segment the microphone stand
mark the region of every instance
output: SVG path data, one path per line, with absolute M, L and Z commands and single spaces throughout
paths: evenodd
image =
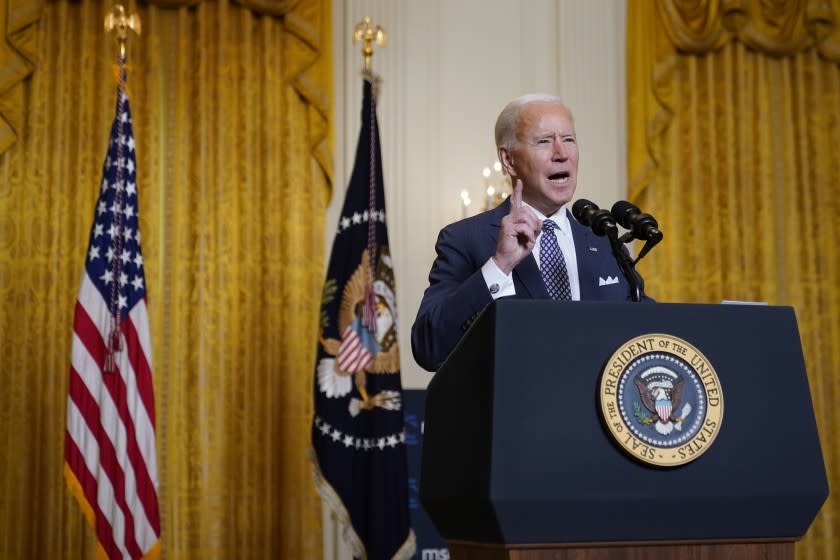
M 617 234 L 617 228 L 613 227 L 607 229 L 607 236 L 610 242 L 613 254 L 621 270 L 631 287 L 631 297 L 633 302 L 641 302 L 643 294 L 640 285 L 639 278 L 635 271 L 634 263 L 627 252 L 623 251 L 624 237 L 619 238 Z

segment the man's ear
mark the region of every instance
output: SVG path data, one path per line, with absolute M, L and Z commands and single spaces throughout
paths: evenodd
M 502 166 L 503 171 L 511 177 L 517 176 L 513 167 L 513 156 L 510 150 L 505 147 L 499 147 L 498 152 L 499 160 Z

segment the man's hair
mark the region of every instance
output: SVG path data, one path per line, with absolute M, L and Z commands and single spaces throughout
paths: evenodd
M 517 121 L 520 111 L 527 105 L 534 103 L 548 103 L 564 105 L 560 97 L 552 94 L 542 93 L 532 93 L 523 95 L 514 99 L 507 104 L 498 116 L 495 126 L 495 138 L 497 149 L 503 147 L 509 150 L 513 149 L 516 143 L 516 129 Z

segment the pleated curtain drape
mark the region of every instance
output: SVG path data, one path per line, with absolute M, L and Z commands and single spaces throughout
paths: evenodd
M 312 409 L 311 379 L 324 268 L 324 217 L 331 191 L 329 137 L 331 94 L 330 0 L 240 0 L 125 2 L 142 20 L 142 34 L 128 37 L 128 82 L 137 152 L 137 186 L 153 351 L 163 559 L 319 558 L 321 554 L 320 504 L 307 456 Z M 116 40 L 102 29 L 111 2 L 0 0 L 0 33 L 6 34 L 0 48 L 0 440 L 0 559 L 93 558 L 94 535 L 67 490 L 62 475 L 67 390 L 73 315 L 116 99 Z
M 667 238 L 639 266 L 648 281 L 648 292 L 660 301 L 718 303 L 723 299 L 754 301 L 793 306 L 797 316 L 830 486 L 835 490 L 797 550 L 798 559 L 840 558 L 840 449 L 840 253 L 836 241 L 840 236 L 840 157 L 840 3 L 836 0 L 770 1 L 748 0 L 630 0 L 628 6 L 628 164 L 630 199 L 658 218 Z M 765 437 L 768 445 L 785 446 L 783 434 L 761 434 L 761 418 L 755 418 L 757 437 Z

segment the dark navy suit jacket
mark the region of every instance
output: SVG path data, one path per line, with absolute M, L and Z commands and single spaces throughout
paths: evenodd
M 449 225 L 440 232 L 436 245 L 437 255 L 429 276 L 429 286 L 425 292 L 412 329 L 411 341 L 414 358 L 420 366 L 429 371 L 436 371 L 475 319 L 493 300 L 480 269 L 495 252 L 502 218 L 509 213 L 510 204 L 508 200 L 494 209 Z M 632 301 L 631 287 L 622 273 L 613 255 L 607 238 L 597 236 L 588 228 L 580 224 L 568 214 L 576 251 L 581 301 Z M 517 265 L 512 273 L 517 298 L 550 299 L 532 253 Z

